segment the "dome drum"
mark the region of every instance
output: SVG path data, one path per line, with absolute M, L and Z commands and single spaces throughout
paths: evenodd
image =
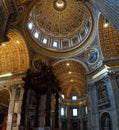
M 51 0 L 44 2 L 43 0 L 39 0 L 33 7 L 29 15 L 28 22 L 28 30 L 30 34 L 36 43 L 43 47 L 45 48 L 47 47 L 53 51 L 63 51 L 72 49 L 83 44 L 88 37 L 92 29 L 92 16 L 90 11 L 86 4 L 85 4 L 82 2 L 77 2 L 73 0 Z M 51 12 L 53 13 L 48 13 Z

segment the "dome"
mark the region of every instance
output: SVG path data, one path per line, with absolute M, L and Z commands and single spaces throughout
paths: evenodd
M 29 15 L 27 23 L 29 32 L 32 36 L 33 40 L 35 40 L 35 43 L 44 48 L 48 47 L 47 48 L 48 50 L 57 51 L 62 51 L 64 52 L 68 50 L 71 50 L 82 45 L 86 40 L 90 34 L 92 29 L 92 21 L 93 19 L 90 10 L 87 5 L 83 2 L 74 0 L 49 0 L 43 1 L 45 0 L 39 0 L 32 8 Z

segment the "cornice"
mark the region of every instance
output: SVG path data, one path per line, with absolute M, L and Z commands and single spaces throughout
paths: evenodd
M 20 83 L 24 83 L 22 79 L 24 77 L 26 77 L 26 74 L 24 73 L 20 74 L 15 74 L 11 76 L 0 78 L 0 85 L 14 84 L 15 84 L 18 83 L 16 84 Z

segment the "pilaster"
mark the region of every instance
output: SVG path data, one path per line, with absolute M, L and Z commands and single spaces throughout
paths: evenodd
M 91 113 L 91 127 L 90 125 L 91 129 L 92 130 L 99 130 L 99 117 L 98 113 L 97 100 L 97 96 L 96 87 L 93 83 L 91 84 L 90 82 L 89 88 L 89 92 L 90 102 L 91 108 L 90 113 L 91 111 L 90 115 Z
M 23 87 L 22 89 L 23 85 L 24 84 L 18 84 L 10 86 L 10 100 L 8 114 L 8 115 L 7 130 L 18 130 L 18 127 L 20 123 L 21 115 L 20 117 L 21 113 L 21 107 L 23 95 Z
M 119 90 L 117 82 L 116 77 L 119 76 L 119 74 L 113 73 L 109 73 L 109 80 L 107 82 L 108 88 L 108 92 L 110 96 L 110 100 L 111 104 L 112 115 L 113 121 L 112 120 L 113 124 L 113 130 L 115 130 L 119 129 L 119 101 L 118 103 L 119 97 Z

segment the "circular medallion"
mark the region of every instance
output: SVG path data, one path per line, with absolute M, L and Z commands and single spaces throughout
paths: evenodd
M 97 49 L 95 48 L 89 48 L 87 52 L 87 62 L 90 64 L 94 64 L 98 61 L 99 57 L 99 53 Z

